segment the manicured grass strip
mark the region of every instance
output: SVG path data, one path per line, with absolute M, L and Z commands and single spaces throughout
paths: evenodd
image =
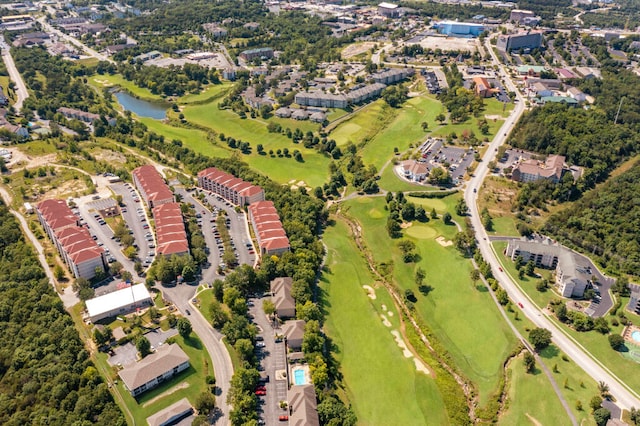
M 148 89 L 139 87 L 134 83 L 125 79 L 122 75 L 118 74 L 108 75 L 110 74 L 105 74 L 101 75 L 96 75 L 88 79 L 88 82 L 99 89 L 106 87 L 112 87 L 114 86 L 119 87 L 129 92 L 133 95 L 141 99 L 152 100 L 152 101 L 163 100 L 162 96 L 154 94 Z
M 321 285 L 324 302 L 328 313 L 325 327 L 329 336 L 338 347 L 336 355 L 340 362 L 347 393 L 358 417 L 359 424 L 400 424 L 404 425 L 447 424 L 447 419 L 440 394 L 433 380 L 422 372 L 417 372 L 413 359 L 404 357 L 390 331 L 397 328 L 397 314 L 393 309 L 390 298 L 383 287 L 375 290 L 387 308 L 395 312 L 392 316 L 387 315 L 393 325 L 389 328 L 384 326 L 379 312 L 374 308 L 379 302 L 368 297 L 361 285 L 373 285 L 371 276 L 364 261 L 350 238 L 347 226 L 339 220 L 334 227 L 328 227 L 323 238 L 328 247 L 327 272 L 322 276 Z

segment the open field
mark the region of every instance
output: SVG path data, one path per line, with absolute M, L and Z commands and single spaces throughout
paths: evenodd
M 515 344 L 515 340 L 486 291 L 477 288 L 470 280 L 471 263 L 459 255 L 453 246 L 444 247 L 434 239 L 441 235 L 446 242 L 452 240 L 456 232 L 455 226 L 444 225 L 441 220 L 433 220 L 425 224 L 413 223 L 414 227 L 431 228 L 431 232 L 407 232 L 408 238 L 416 244 L 420 259 L 417 263 L 404 263 L 396 241 L 391 241 L 387 238 L 385 203 L 384 198 L 368 198 L 348 201 L 348 214 L 356 218 L 362 227 L 367 246 L 378 262 L 393 262 L 393 277 L 400 290 L 411 289 L 417 297 L 416 308 L 417 312 L 431 328 L 449 352 L 457 365 L 478 387 L 481 407 L 487 402 L 489 397 L 496 389 L 501 373 L 502 363 Z M 414 281 L 414 274 L 418 266 L 426 271 L 425 283 L 429 286 L 425 294 L 421 293 Z M 448 205 L 450 201 L 430 200 Z
M 338 146 L 346 145 L 349 141 L 357 145 L 366 138 L 371 138 L 384 128 L 380 123 L 383 113 L 384 101 L 380 99 L 367 105 L 351 115 L 348 119 L 339 124 L 336 128 L 330 132 L 329 137 L 335 140 Z
M 363 161 L 367 164 L 374 164 L 379 171 L 387 160 L 393 157 L 394 147 L 403 152 L 408 149 L 410 145 L 417 146 L 426 139 L 429 133 L 422 130 L 421 123 L 426 122 L 430 128 L 436 125 L 435 118 L 443 109 L 442 105 L 435 99 L 424 96 L 418 96 L 410 99 L 402 106 L 401 110 L 392 122 L 375 136 L 362 150 Z
M 105 87 L 119 87 L 129 92 L 138 98 L 152 101 L 163 100 L 162 96 L 154 94 L 148 89 L 139 87 L 134 83 L 125 79 L 119 74 L 111 75 L 107 74 L 96 75 L 88 79 L 88 82 L 95 87 L 101 90 Z
M 399 327 L 398 316 L 384 287 L 375 290 L 376 300 L 370 299 L 362 285 L 375 285 L 364 261 L 350 237 L 348 227 L 339 220 L 336 225 L 326 229 L 324 240 L 328 247 L 327 271 L 321 279 L 322 298 L 328 313 L 326 327 L 328 335 L 338 347 L 336 355 L 341 364 L 347 394 L 361 424 L 391 424 L 414 425 L 432 424 L 436 425 L 447 424 L 447 417 L 443 407 L 442 399 L 434 381 L 423 372 L 417 372 L 414 360 L 403 355 L 402 350 L 395 341 L 391 331 Z M 381 316 L 385 312 L 389 327 L 384 326 Z M 381 310 L 383 303 L 388 311 Z
M 509 391 L 508 389 L 509 408 L 500 418 L 499 424 L 508 425 L 555 425 L 570 424 L 570 420 L 556 395 L 552 389 L 546 375 L 538 367 L 532 375 L 525 372 L 522 354 L 510 362 L 508 369 L 510 374 Z

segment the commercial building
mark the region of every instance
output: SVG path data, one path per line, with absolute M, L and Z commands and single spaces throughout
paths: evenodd
M 149 355 L 142 360 L 121 370 L 118 374 L 133 397 L 135 397 L 155 387 L 190 367 L 189 358 L 183 350 L 176 344 L 164 345 L 157 349 L 155 353 Z
M 427 162 L 421 162 L 414 160 L 407 160 L 402 163 L 402 169 L 404 176 L 408 179 L 413 181 L 420 182 L 424 180 L 427 176 L 429 172 L 429 168 Z
M 519 240 L 515 239 L 509 241 L 505 254 L 514 260 L 519 256 L 526 262 L 530 261 L 534 261 L 537 267 L 542 267 L 555 270 L 556 277 L 555 282 L 562 297 L 574 297 L 579 298 L 583 297 L 585 291 L 591 284 L 592 271 L 589 266 L 585 266 L 579 265 L 585 262 L 581 257 L 570 250 L 556 243 L 552 243 L 548 238 L 543 241 L 539 241 Z
M 287 395 L 289 408 L 289 425 L 298 426 L 319 426 L 320 424 L 317 409 L 317 403 L 314 385 L 310 384 L 292 386 L 289 390 Z
M 396 18 L 400 16 L 400 9 L 397 4 L 394 4 L 386 2 L 381 2 L 378 6 L 377 10 L 379 14 L 385 17 L 390 18 Z
M 497 49 L 505 52 L 509 52 L 513 50 L 541 48 L 543 37 L 542 32 L 538 31 L 532 31 L 530 32 L 524 32 L 516 34 L 502 35 L 499 36 L 496 44 Z
M 291 294 L 292 282 L 292 278 L 288 277 L 278 277 L 270 282 L 270 291 L 277 315 L 281 318 L 291 318 L 295 317 L 295 301 Z
M 103 249 L 97 245 L 86 228 L 81 226 L 78 219 L 63 200 L 45 200 L 38 204 L 36 208 L 39 220 L 48 236 L 54 243 L 61 257 L 75 277 L 90 279 L 96 275 L 96 271 L 105 271 L 107 264 Z
M 134 183 L 136 187 L 140 192 L 146 204 L 150 208 L 167 203 L 175 202 L 173 193 L 169 188 L 160 174 L 153 165 L 144 165 L 133 170 L 132 174 Z
M 439 33 L 444 34 L 448 36 L 459 37 L 475 37 L 480 35 L 485 29 L 484 25 L 475 23 L 460 22 L 454 21 L 442 21 L 435 24 L 435 28 L 437 29 Z
M 93 322 L 106 318 L 120 315 L 124 315 L 153 305 L 152 298 L 144 284 L 138 284 L 85 301 L 89 319 Z
M 272 48 L 264 47 L 266 48 L 259 48 L 246 50 L 240 53 L 238 56 L 246 61 L 250 61 L 256 58 L 265 59 L 270 59 L 274 57 L 274 52 Z
M 172 202 L 154 207 L 152 211 L 155 223 L 157 242 L 157 253 L 165 256 L 189 254 L 189 247 L 182 214 L 179 203 Z
M 474 84 L 474 90 L 476 95 L 483 98 L 491 97 L 496 91 L 491 85 L 487 79 L 483 77 L 475 76 L 472 80 Z
M 509 20 L 516 23 L 524 25 L 536 25 L 540 22 L 541 18 L 535 15 L 534 11 L 514 9 L 510 12 L 510 16 Z
M 264 192 L 261 187 L 252 184 L 214 167 L 202 170 L 198 174 L 198 185 L 202 188 L 222 197 L 234 204 L 240 206 L 248 205 L 255 202 L 264 200 Z
M 251 204 L 248 209 L 249 217 L 251 223 L 259 246 L 261 255 L 278 255 L 290 249 L 290 244 L 274 205 L 272 201 L 260 201 Z
M 532 159 L 521 161 L 513 168 L 512 175 L 512 179 L 515 181 L 524 183 L 537 181 L 542 179 L 546 179 L 556 183 L 560 181 L 564 169 L 565 157 L 558 155 L 551 155 L 543 162 Z

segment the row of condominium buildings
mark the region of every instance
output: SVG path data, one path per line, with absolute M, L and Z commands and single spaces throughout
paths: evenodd
M 146 204 L 151 210 L 155 223 L 155 228 L 157 240 L 157 253 L 165 256 L 186 254 L 190 252 L 184 222 L 179 203 L 175 202 L 174 195 L 162 176 L 153 165 L 146 165 L 136 168 L 132 173 L 134 183 Z
M 265 200 L 264 192 L 262 188 L 245 181 L 221 170 L 211 167 L 198 172 L 198 185 L 202 188 L 224 198 L 238 206 L 248 206 L 249 218 L 251 224 L 262 255 L 278 255 L 290 249 L 289 241 L 273 202 Z
M 45 231 L 56 247 L 61 257 L 76 278 L 92 279 L 98 272 L 105 272 L 107 264 L 104 251 L 92 237 L 87 228 L 80 225 L 79 217 L 75 215 L 64 200 L 51 199 L 40 202 L 36 209 L 39 220 Z

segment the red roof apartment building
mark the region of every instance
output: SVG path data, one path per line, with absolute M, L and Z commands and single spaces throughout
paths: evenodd
M 203 188 L 216 194 L 239 206 L 249 205 L 255 202 L 264 201 L 264 192 L 261 187 L 252 184 L 223 171 L 213 167 L 202 170 L 198 174 L 198 185 Z
M 106 263 L 103 249 L 97 245 L 87 229 L 79 225 L 78 219 L 63 200 L 45 200 L 37 205 L 38 218 L 44 229 L 56 246 L 61 256 L 76 278 L 84 278 L 89 279 L 93 278 L 99 269 L 106 270 Z
M 159 205 L 167 203 L 171 203 L 175 201 L 173 193 L 169 188 L 160 174 L 153 165 L 145 165 L 135 169 L 132 173 L 134 183 L 142 195 L 142 196 L 149 208 L 153 208 Z
M 258 201 L 249 205 L 248 209 L 249 217 L 257 239 L 261 254 L 263 255 L 280 254 L 290 249 L 290 244 L 274 205 L 272 201 Z
M 152 212 L 154 217 L 157 241 L 157 253 L 167 256 L 186 254 L 190 252 L 182 214 L 179 203 L 172 202 L 159 205 L 153 208 Z

